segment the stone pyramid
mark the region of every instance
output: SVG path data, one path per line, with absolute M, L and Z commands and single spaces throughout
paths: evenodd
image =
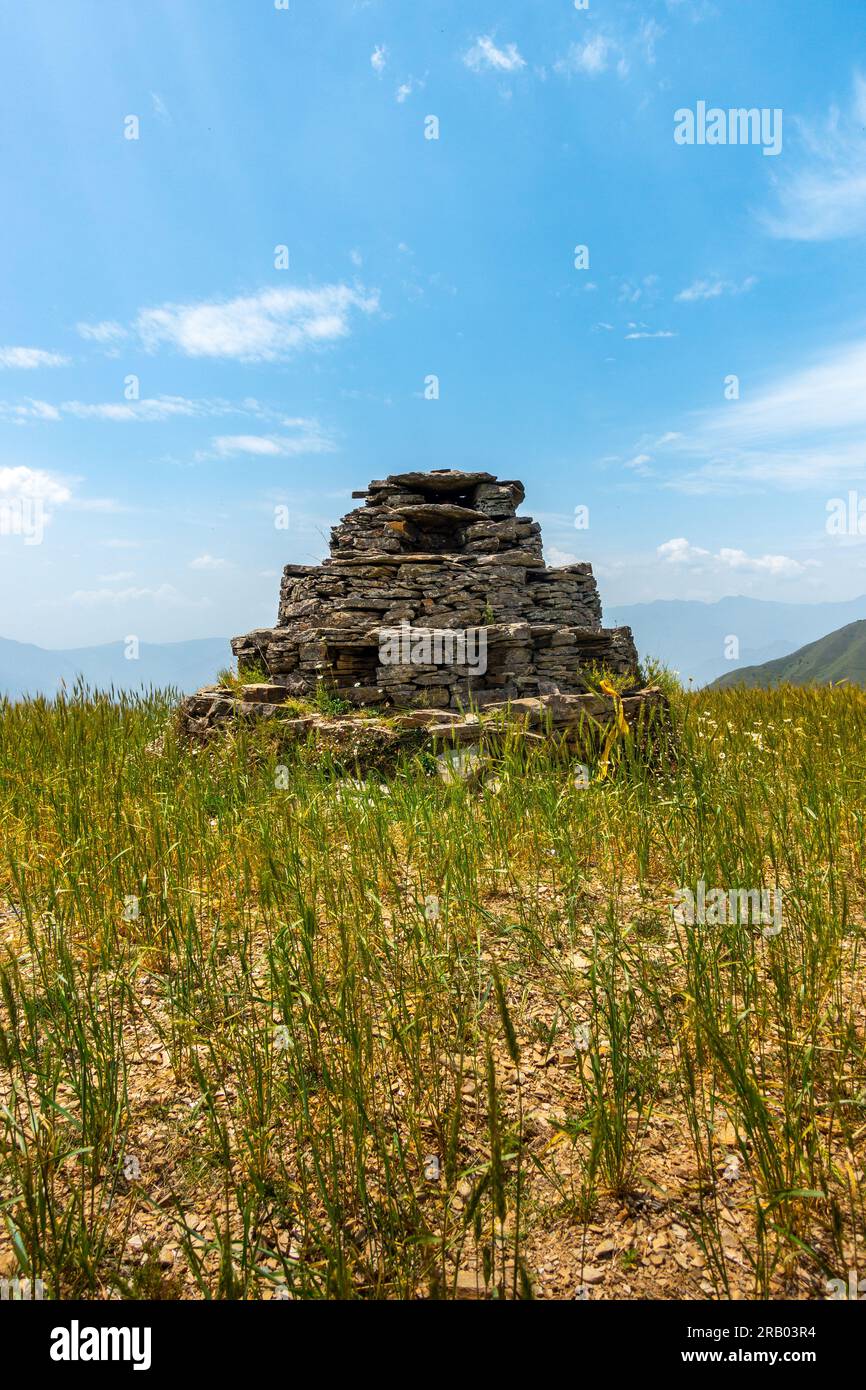
M 535 696 L 584 693 L 584 673 L 601 668 L 637 681 L 637 656 L 630 628 L 603 629 L 599 596 L 589 563 L 550 568 L 543 562 L 540 524 L 516 512 L 525 495 L 523 484 L 486 473 L 445 470 L 393 474 L 352 495 L 364 501 L 331 530 L 330 557 L 318 566 L 287 565 L 282 576 L 277 625 L 232 640 L 239 667 L 263 666 L 275 695 L 310 697 L 321 680 L 338 696 L 357 705 L 456 709 Z M 463 633 L 463 645 L 445 639 Z

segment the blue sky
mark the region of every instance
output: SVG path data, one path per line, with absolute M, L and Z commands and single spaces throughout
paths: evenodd
M 3 216 L 0 220 L 0 511 L 42 499 L 45 538 L 29 545 L 10 522 L 0 540 L 0 635 L 50 646 L 231 634 L 274 621 L 280 566 L 324 557 L 329 526 L 351 507 L 350 490 L 402 468 L 473 467 L 526 481 L 527 511 L 542 521 L 549 563 L 591 559 L 606 603 L 737 594 L 814 601 L 866 593 L 866 537 L 827 534 L 827 502 L 866 485 L 866 31 L 866 8 L 842 0 L 592 0 L 580 11 L 571 0 L 366 0 L 290 0 L 289 10 L 259 0 L 48 0 L 0 8 Z M 774 157 L 755 144 L 677 145 L 674 113 L 707 105 L 783 112 L 783 149 Z M 589 269 L 575 269 L 575 246 L 589 247 Z M 289 509 L 289 529 L 275 527 L 275 505 Z M 589 507 L 588 529 L 573 526 L 577 506 Z M 439 399 L 426 399 L 425 379 L 436 375 Z M 725 399 L 730 376 L 739 378 L 739 399 Z

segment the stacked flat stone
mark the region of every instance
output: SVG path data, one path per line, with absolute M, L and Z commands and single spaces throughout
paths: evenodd
M 543 560 L 540 524 L 516 512 L 525 495 L 523 485 L 485 472 L 438 470 L 393 474 L 352 495 L 365 501 L 331 530 L 330 557 L 318 566 L 287 565 L 282 580 L 277 625 L 233 639 L 231 647 L 241 667 L 258 664 L 287 696 L 310 696 L 322 680 L 339 696 L 356 704 L 453 709 L 545 694 L 579 694 L 587 689 L 581 672 L 596 666 L 630 678 L 636 676 L 637 658 L 630 628 L 603 629 L 596 583 L 588 563 L 548 568 Z M 411 638 L 439 631 L 460 631 L 477 640 L 483 628 L 488 666 L 482 674 L 465 664 L 382 664 L 381 639 L 404 623 Z

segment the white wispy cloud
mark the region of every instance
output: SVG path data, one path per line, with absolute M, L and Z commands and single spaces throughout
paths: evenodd
M 618 45 L 601 33 L 597 33 L 581 42 L 572 43 L 565 56 L 554 64 L 555 70 L 565 75 L 578 74 L 596 76 L 605 72 L 620 51 Z
M 41 518 L 47 525 L 51 522 L 55 509 L 63 507 L 76 512 L 104 515 L 120 514 L 128 509 L 112 497 L 80 497 L 74 490 L 81 481 L 79 477 L 63 476 L 48 470 L 31 468 L 25 465 L 0 466 L 0 514 L 21 509 L 37 504 L 41 511 Z
M 19 424 L 31 421 L 58 421 L 66 417 L 82 420 L 97 420 L 117 422 L 144 421 L 160 421 L 181 417 L 213 417 L 236 413 L 248 413 L 242 408 L 217 400 L 197 400 L 173 396 L 161 396 L 134 401 L 88 402 L 75 400 L 53 403 L 26 398 L 21 402 L 0 401 L 0 419 Z
M 225 559 L 213 556 L 209 553 L 205 553 L 196 557 L 189 562 L 189 568 L 195 570 L 203 570 L 210 571 L 222 569 L 227 567 L 228 563 Z
M 210 607 L 210 599 L 192 599 L 182 594 L 171 584 L 165 583 L 156 587 L 147 586 L 118 588 L 104 587 L 97 589 L 76 589 L 64 598 L 51 601 L 53 603 L 63 603 L 86 607 L 108 605 L 116 607 L 142 603 L 180 607 Z
M 636 329 L 624 335 L 625 340 L 660 339 L 672 338 L 678 336 L 675 331 L 663 330 L 653 331 Z
M 38 500 L 47 506 L 56 506 L 68 503 L 72 497 L 71 481 L 45 470 L 35 469 L 22 465 L 16 466 L 0 466 L 0 502 L 18 502 L 23 499 Z
M 835 347 L 809 365 L 780 374 L 761 389 L 741 389 L 741 398 L 697 417 L 696 423 L 669 441 L 670 455 L 681 462 L 687 458 L 692 467 L 671 477 L 667 485 L 686 492 L 702 493 L 770 485 L 805 487 L 862 478 L 866 464 L 866 339 Z
M 223 458 L 241 454 L 263 457 L 288 457 L 306 454 L 335 452 L 336 445 L 330 436 L 324 431 L 315 419 L 285 419 L 282 423 L 284 427 L 292 430 L 292 434 L 270 434 L 266 435 L 244 434 L 216 436 L 212 442 L 215 453 Z
M 799 135 L 799 149 L 786 152 L 786 166 L 773 176 L 775 197 L 774 206 L 760 215 L 763 226 L 773 237 L 801 241 L 821 241 L 866 234 L 866 79 L 856 72 L 852 99 L 847 112 L 833 104 L 824 117 L 817 120 L 793 119 Z
M 571 552 L 562 549 L 554 545 L 544 545 L 545 552 L 549 564 L 555 567 L 559 567 L 578 563 L 578 558 Z
M 782 377 L 755 395 L 735 403 L 732 411 L 721 410 L 713 415 L 710 427 L 722 437 L 732 436 L 741 441 L 769 440 L 807 432 L 823 437 L 832 432 L 853 427 L 866 432 L 866 341 L 860 341 L 832 351 L 826 359 Z
M 247 454 L 261 456 L 278 456 L 283 452 L 277 439 L 269 436 L 241 435 L 216 436 L 213 441 L 213 447 L 220 456 L 229 456 L 239 454 Z
M 656 46 L 666 31 L 654 18 L 644 18 L 635 27 L 622 24 L 588 33 L 586 37 L 571 43 L 563 56 L 553 62 L 554 71 L 560 75 L 595 78 L 609 72 L 614 73 L 621 79 L 626 79 L 634 67 L 653 67 L 656 61 Z
M 509 43 L 499 48 L 490 35 L 478 36 L 473 46 L 463 55 L 463 63 L 477 73 L 487 68 L 500 72 L 513 73 L 525 68 L 526 64 L 515 43 Z
M 348 336 L 353 313 L 370 314 L 378 310 L 378 294 L 339 283 L 312 289 L 293 287 L 268 289 L 229 300 L 167 305 L 141 311 L 135 325 L 147 350 L 154 351 L 167 344 L 189 357 L 227 358 L 245 362 L 277 361 L 301 349 L 323 345 Z
M 375 46 L 370 58 L 371 65 L 375 72 L 379 75 L 383 72 L 387 64 L 388 54 L 387 46 L 383 44 Z
M 127 329 L 121 324 L 114 321 L 106 320 L 96 323 L 80 322 L 76 324 L 76 331 L 86 341 L 91 341 L 103 344 L 119 342 L 128 336 Z
M 649 476 L 653 471 L 650 466 L 653 460 L 653 456 L 642 451 L 624 463 L 626 468 L 643 476 Z
M 718 278 L 704 279 L 698 280 L 678 293 L 674 298 L 679 302 L 695 302 L 713 299 L 728 295 L 738 295 L 749 292 L 757 282 L 757 277 L 749 276 L 739 284 L 735 282 Z
M 638 43 L 642 49 L 645 61 L 650 66 L 654 65 L 656 58 L 656 45 L 665 33 L 664 28 L 651 18 L 641 20 L 638 33 Z
M 118 422 L 141 421 L 161 421 L 172 418 L 201 416 L 215 413 L 208 408 L 208 403 L 177 397 L 162 396 L 154 398 L 144 398 L 137 401 L 107 402 L 88 403 L 75 400 L 61 403 L 59 410 L 62 414 L 84 420 L 92 419 Z M 216 413 L 226 413 L 219 408 Z
M 5 368 L 30 370 L 42 367 L 55 367 L 68 365 L 70 359 L 62 354 L 37 348 L 17 346 L 5 346 L 0 348 L 0 368 Z
M 198 450 L 194 456 L 196 462 L 242 455 L 265 457 L 289 457 L 336 452 L 338 446 L 332 435 L 315 417 L 289 416 L 252 398 L 235 403 L 217 398 L 194 398 L 161 396 L 137 401 L 85 402 L 75 400 L 54 404 L 28 398 L 16 403 L 0 400 L 0 420 L 19 425 L 31 424 L 38 421 L 56 422 L 67 418 L 108 423 L 159 422 L 182 418 L 211 419 L 235 415 L 269 426 L 267 432 L 255 433 L 250 431 L 218 435 L 212 439 L 210 450 Z
M 619 302 L 627 304 L 634 304 L 642 302 L 644 306 L 654 303 L 659 298 L 661 282 L 658 274 L 652 273 L 645 276 L 640 280 L 623 279 L 620 283 L 618 293 Z M 644 327 L 645 324 L 632 324 L 628 327 Z
M 0 419 L 17 424 L 24 424 L 31 420 L 38 420 L 55 421 L 61 418 L 60 410 L 55 405 L 39 400 L 25 398 L 23 402 L 15 403 L 0 401 Z
M 407 80 L 397 86 L 395 98 L 399 104 L 403 104 L 412 95 L 414 91 L 423 89 L 425 85 L 424 80 L 415 78 L 410 76 Z
M 657 546 L 658 557 L 670 564 L 702 570 L 713 569 L 763 574 L 776 578 L 794 578 L 804 573 L 806 569 L 814 566 L 817 562 L 802 563 L 788 556 L 768 554 L 752 557 L 742 550 L 722 547 L 717 553 L 692 544 L 685 538 L 679 537 Z
M 186 417 L 208 419 L 236 416 L 245 417 L 291 429 L 318 427 L 314 420 L 286 417 L 283 412 L 264 405 L 253 398 L 247 398 L 238 403 L 218 398 L 193 398 L 163 395 L 155 397 L 129 401 L 125 400 L 89 402 L 74 400 L 53 403 L 26 397 L 18 403 L 0 399 L 0 420 L 20 424 L 36 421 L 59 421 L 66 417 L 78 419 L 125 423 L 130 422 L 156 422 Z

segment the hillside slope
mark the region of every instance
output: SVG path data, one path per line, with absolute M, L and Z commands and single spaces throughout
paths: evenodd
M 758 665 L 744 667 L 726 674 L 713 682 L 713 688 L 726 688 L 738 685 L 763 688 L 768 688 L 784 683 L 799 685 L 836 683 L 843 680 L 866 686 L 866 619 L 849 624 L 800 648 L 789 655 Z
M 852 600 L 835 602 L 801 603 L 731 596 L 712 602 L 684 599 L 628 604 L 605 604 L 604 615 L 606 624 L 631 626 L 640 657 L 655 657 L 678 672 L 683 682 L 702 687 L 724 675 L 793 654 L 804 645 L 857 620 L 866 619 L 866 594 Z M 727 640 L 732 635 L 738 637 L 739 655 L 735 661 L 727 655 Z

